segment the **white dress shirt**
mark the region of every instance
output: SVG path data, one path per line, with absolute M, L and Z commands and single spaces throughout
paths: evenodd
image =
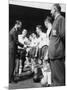
M 47 38 L 46 34 L 42 32 L 40 35 L 39 39 L 38 37 L 39 48 L 42 48 L 43 46 L 49 44 L 47 42 Z

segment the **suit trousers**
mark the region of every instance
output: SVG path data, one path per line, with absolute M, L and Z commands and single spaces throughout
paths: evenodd
M 65 84 L 65 63 L 64 58 L 62 58 L 60 59 L 51 60 L 50 58 L 50 61 L 51 73 L 52 82 L 54 86 L 64 86 Z

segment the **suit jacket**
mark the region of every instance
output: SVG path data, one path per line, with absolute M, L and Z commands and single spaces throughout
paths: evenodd
M 18 31 L 16 31 L 14 27 L 10 30 L 9 35 L 9 47 L 12 47 L 17 44 L 18 40 Z
M 63 42 L 65 38 L 65 21 L 63 16 L 59 15 L 54 21 L 52 28 L 52 29 L 50 37 L 50 42 L 48 50 L 49 58 L 52 59 L 63 58 L 65 55 L 64 43 Z

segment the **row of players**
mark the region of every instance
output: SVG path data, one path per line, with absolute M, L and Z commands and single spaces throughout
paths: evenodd
M 22 34 L 18 35 L 18 41 L 20 44 L 19 46 L 18 44 L 18 49 L 20 52 L 19 58 L 20 57 L 19 59 L 21 60 L 16 60 L 16 65 L 14 73 L 17 74 L 18 72 L 20 76 L 21 75 L 24 69 L 24 67 L 31 66 L 31 71 L 35 73 L 35 76 L 38 76 L 36 75 L 37 71 L 37 68 L 34 67 L 38 64 L 40 64 L 40 66 L 43 65 L 42 70 L 41 69 L 43 76 L 44 74 L 45 79 L 46 79 L 45 74 L 47 73 L 44 73 L 44 69 L 45 70 L 49 68 L 49 65 L 46 60 L 48 60 L 48 49 L 50 38 L 49 40 L 51 29 L 52 29 L 52 25 L 51 18 L 49 17 L 47 17 L 44 23 L 47 29 L 47 31 L 45 34 L 42 30 L 42 26 L 41 25 L 37 25 L 36 27 L 36 31 L 37 35 L 34 33 L 33 32 L 30 36 L 29 34 L 29 38 L 27 38 L 27 33 L 29 32 L 25 29 L 23 29 Z M 50 85 L 51 83 L 51 79 L 50 77 L 48 81 L 49 83 Z M 44 78 L 42 79 L 43 81 L 44 79 Z M 49 77 L 51 76 L 50 74 Z
M 26 67 L 30 65 L 30 61 L 31 63 L 31 71 L 37 73 L 37 68 L 35 68 L 36 63 L 37 64 L 41 64 L 40 65 L 42 64 L 44 66 L 42 70 L 42 72 L 44 75 L 45 77 L 44 71 L 45 67 L 47 70 L 47 66 L 49 66 L 48 62 L 47 64 L 46 61 L 47 59 L 48 61 L 48 52 L 49 40 L 50 42 L 49 38 L 52 27 L 51 18 L 49 17 L 47 17 L 44 23 L 47 29 L 47 31 L 45 34 L 42 30 L 42 26 L 41 25 L 37 25 L 36 27 L 36 31 L 37 35 L 34 33 L 33 32 L 30 36 L 29 34 L 29 38 L 27 38 L 27 33 L 29 32 L 25 29 L 23 29 L 22 34 L 18 35 L 18 40 L 21 45 L 21 47 L 19 44 L 18 48 L 21 52 L 20 58 L 21 57 L 19 61 L 20 65 L 19 66 L 19 76 L 21 74 L 25 66 Z M 17 65 L 15 71 L 16 73 L 18 70 L 18 65 L 16 64 Z M 51 81 L 49 77 L 49 80 L 48 80 L 51 85 Z

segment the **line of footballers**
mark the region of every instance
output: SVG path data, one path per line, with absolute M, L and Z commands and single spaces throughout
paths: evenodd
M 16 65 L 14 73 L 17 74 L 18 72 L 19 76 L 24 70 L 24 68 L 29 67 L 31 68 L 31 71 L 35 73 L 35 77 L 36 79 L 37 69 L 39 67 L 43 69 L 45 69 L 41 71 L 43 72 L 42 73 L 44 74 L 44 71 L 45 70 L 47 70 L 49 66 L 48 55 L 48 49 L 49 43 L 50 39 L 49 41 L 50 34 L 52 27 L 52 21 L 50 17 L 47 17 L 45 21 L 44 22 L 45 25 L 47 29 L 47 32 L 45 33 L 41 30 L 43 30 L 41 25 L 37 25 L 36 27 L 36 31 L 37 35 L 34 33 L 33 32 L 30 36 L 29 34 L 29 38 L 27 38 L 27 33 L 29 32 L 25 29 L 23 29 L 22 34 L 18 35 L 18 42 L 22 45 L 18 45 L 18 53 L 17 53 L 19 60 L 17 58 L 16 62 Z M 49 84 L 51 84 L 51 81 L 49 80 L 50 81 Z
M 49 71 L 50 72 L 50 66 L 48 62 L 49 62 L 48 55 L 48 50 L 50 38 L 50 35 L 52 27 L 52 21 L 51 17 L 47 17 L 44 22 L 45 27 L 46 25 L 47 31 L 45 34 L 42 30 L 43 30 L 43 29 L 41 25 L 37 25 L 36 28 L 36 33 L 37 34 L 33 33 L 31 35 L 30 34 L 28 39 L 27 35 L 28 31 L 25 29 L 22 30 L 22 34 L 18 35 L 18 40 L 19 44 L 17 44 L 17 52 L 16 56 L 15 65 L 13 73 L 14 75 L 18 75 L 16 74 L 21 75 L 23 73 L 24 69 L 24 68 L 29 67 L 30 67 L 31 71 L 34 72 L 35 76 L 34 74 L 34 81 L 38 80 L 37 77 L 39 78 L 39 76 L 37 76 L 37 72 L 40 73 L 41 71 L 44 78 L 41 80 L 45 80 L 44 81 L 49 83 L 47 84 L 51 84 L 51 74 L 47 75 L 49 74 L 45 74 Z M 15 26 L 18 25 L 16 26 L 21 27 L 21 22 L 19 21 L 18 20 Z M 15 28 L 15 30 L 13 29 L 10 34 L 13 34 L 11 33 L 17 30 Z M 49 80 L 46 80 L 46 76 L 48 76 Z M 39 68 L 42 70 L 38 71 L 38 69 Z M 40 80 L 42 77 L 39 79 Z M 49 70 L 48 69 L 49 67 Z

